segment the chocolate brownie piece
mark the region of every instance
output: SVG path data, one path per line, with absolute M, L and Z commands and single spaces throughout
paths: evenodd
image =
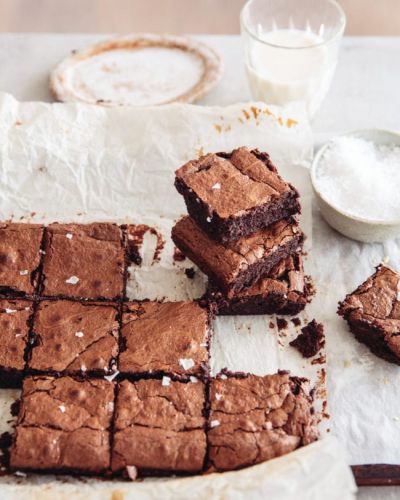
M 5 297 L 32 296 L 35 291 L 38 279 L 38 271 L 41 257 L 40 250 L 43 233 L 43 226 L 31 224 L 5 223 L 0 223 L 0 294 Z
M 184 197 L 189 214 L 202 229 L 215 239 L 223 243 L 245 237 L 278 221 L 300 212 L 299 193 L 294 187 L 286 182 L 278 175 L 276 167 L 272 163 L 268 154 L 242 147 L 229 153 L 207 154 L 199 159 L 190 161 L 176 171 L 175 187 Z
M 382 265 L 377 267 L 376 272 L 352 293 L 346 296 L 345 300 L 339 304 L 338 314 L 346 319 L 352 332 L 358 341 L 367 345 L 374 354 L 392 363 L 400 364 L 400 274 L 386 266 Z
M 205 419 L 203 415 L 205 400 L 205 389 L 203 383 L 184 383 L 170 380 L 167 376 L 161 380 L 150 379 L 133 382 L 125 380 L 120 384 L 117 398 L 112 455 L 112 471 L 120 471 L 132 466 L 145 473 L 154 472 L 197 472 L 202 470 L 206 451 Z
M 171 375 L 181 379 L 187 379 L 191 376 L 202 376 L 208 373 L 208 346 L 210 334 L 210 312 L 205 308 L 201 307 L 195 302 L 150 302 L 133 302 L 124 304 L 122 316 L 122 326 L 121 330 L 122 344 L 119 360 L 119 370 L 125 374 L 146 374 L 146 373 Z
M 24 371 L 25 363 L 25 354 L 27 347 L 29 337 L 30 321 L 32 313 L 32 303 L 26 300 L 0 300 L 0 324 L 1 328 L 0 339 L 0 387 L 16 387 L 20 386 Z
M 46 301 L 39 302 L 33 324 L 33 346 L 29 356 L 28 369 L 35 372 L 52 373 L 102 375 L 107 375 L 115 366 L 118 353 L 118 309 L 116 305 L 104 303 L 82 303 L 64 300 Z
M 172 228 L 172 238 L 176 246 L 188 257 L 223 291 L 230 297 L 244 289 L 256 283 L 261 277 L 266 275 L 275 265 L 293 253 L 299 252 L 302 247 L 304 236 L 297 223 L 292 220 L 286 220 L 278 221 L 268 228 L 242 239 L 222 245 L 209 237 L 190 217 L 184 217 Z
M 312 398 L 306 392 L 303 379 L 290 377 L 288 373 L 281 372 L 277 374 L 262 377 L 253 375 L 236 375 L 218 377 L 211 381 L 210 394 L 210 410 L 208 427 L 209 461 L 209 469 L 217 471 L 232 470 L 252 465 L 283 455 L 317 439 L 318 433 L 312 406 Z
M 285 315 L 294 315 L 302 311 L 314 294 L 310 278 L 304 274 L 301 254 L 295 254 L 278 263 L 266 276 L 262 278 L 254 285 L 249 288 L 237 293 L 230 298 L 210 282 L 205 297 L 207 301 L 215 305 L 216 313 L 220 315 L 278 314 Z
M 301 329 L 302 333 L 297 336 L 294 340 L 290 342 L 290 345 L 294 347 L 301 353 L 304 358 L 309 358 L 315 356 L 325 344 L 324 328 L 322 324 L 318 323 L 314 319 Z
M 45 296 L 49 296 L 115 300 L 121 298 L 123 294 L 124 278 L 124 252 L 122 231 L 117 225 L 109 223 L 94 223 L 85 225 L 73 224 L 53 224 L 46 228 L 45 241 L 45 251 L 43 271 L 43 288 L 41 293 Z
M 24 380 L 20 409 L 10 459 L 12 470 L 31 470 L 64 473 L 69 472 L 91 474 L 100 474 L 110 468 L 110 431 L 114 402 L 114 384 L 101 379 L 88 380 L 84 381 L 67 377 L 55 378 L 35 375 Z

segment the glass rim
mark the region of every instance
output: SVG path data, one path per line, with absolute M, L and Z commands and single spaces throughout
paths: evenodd
M 264 40 L 257 35 L 246 23 L 244 19 L 245 10 L 246 12 L 249 7 L 255 0 L 248 0 L 242 8 L 240 12 L 240 25 L 243 31 L 244 31 L 250 36 L 258 42 L 273 48 L 291 50 L 299 50 L 310 49 L 328 44 L 343 34 L 346 24 L 346 16 L 344 10 L 336 0 L 324 0 L 336 8 L 339 14 L 340 20 L 339 25 L 335 33 L 329 38 L 320 42 L 310 45 L 296 47 L 273 43 Z

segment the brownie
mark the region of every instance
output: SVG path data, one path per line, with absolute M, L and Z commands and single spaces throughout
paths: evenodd
M 253 375 L 223 376 L 212 380 L 210 388 L 210 410 L 208 427 L 209 469 L 215 471 L 232 470 L 256 464 L 288 453 L 317 439 L 318 433 L 312 406 L 312 397 L 307 394 L 304 385 L 304 380 L 289 376 L 285 371 L 277 374 L 262 377 Z
M 119 358 L 119 370 L 125 374 L 135 375 L 140 374 L 169 375 L 182 379 L 187 379 L 191 376 L 202 376 L 208 374 L 208 346 L 210 335 L 210 312 L 195 302 L 148 302 L 129 302 L 123 305 L 121 336 L 123 341 Z
M 176 223 L 172 230 L 172 238 L 176 246 L 200 268 L 214 282 L 216 286 L 230 297 L 260 280 L 264 276 L 279 262 L 294 253 L 299 252 L 302 247 L 304 236 L 295 220 L 284 220 L 276 222 L 268 228 L 242 239 L 222 245 L 211 238 L 189 217 L 184 217 Z
M 285 315 L 294 315 L 302 311 L 314 294 L 310 278 L 304 275 L 302 256 L 298 253 L 279 262 L 268 274 L 249 288 L 237 293 L 230 298 L 210 282 L 205 296 L 206 300 L 215 306 L 216 313 L 220 315 L 278 314 Z
M 176 171 L 175 187 L 184 197 L 189 214 L 202 229 L 215 239 L 223 243 L 245 237 L 264 228 L 275 222 L 300 212 L 299 193 L 294 187 L 286 182 L 278 175 L 276 167 L 272 163 L 268 154 L 242 147 L 229 153 L 208 154 L 196 160 L 190 161 Z
M 26 300 L 6 300 L 0 300 L 0 323 L 1 327 L 0 340 L 0 387 L 18 387 L 21 383 L 24 371 L 25 363 L 25 354 L 29 337 L 30 321 L 32 313 L 32 303 Z
M 45 251 L 43 271 L 43 282 L 42 295 L 47 296 L 114 300 L 122 298 L 124 283 L 124 248 L 122 231 L 117 225 L 109 223 L 93 223 L 88 225 L 70 224 L 53 224 L 46 228 L 45 239 Z
M 167 376 L 162 380 L 149 379 L 132 382 L 125 380 L 120 384 L 117 398 L 112 455 L 112 470 L 116 472 L 132 466 L 144 473 L 152 473 L 179 472 L 192 473 L 202 471 L 206 450 L 205 418 L 203 414 L 205 402 L 205 387 L 199 380 L 197 383 L 172 381 Z
M 324 328 L 322 324 L 318 323 L 314 319 L 301 329 L 302 333 L 297 336 L 294 340 L 290 342 L 290 345 L 294 347 L 301 353 L 304 358 L 309 358 L 315 356 L 325 344 Z
M 400 364 L 400 274 L 387 266 L 381 265 L 376 268 L 376 272 L 352 293 L 346 296 L 345 300 L 339 304 L 338 314 L 346 319 L 352 332 L 358 341 L 367 345 L 374 354 L 392 363 Z
M 81 380 L 68 377 L 57 378 L 42 376 L 35 376 L 24 379 L 20 410 L 10 457 L 10 465 L 13 470 L 32 470 L 59 473 L 69 473 L 100 474 L 110 468 L 110 429 L 114 403 L 114 384 L 101 379 Z
M 39 225 L 16 223 L 0 223 L 0 294 L 5 297 L 32 296 L 35 291 L 38 279 L 38 273 L 41 257 L 40 249 L 43 235 L 43 227 Z
M 28 367 L 31 371 L 56 374 L 61 373 L 70 375 L 75 374 L 108 375 L 115 365 L 118 352 L 118 307 L 104 303 L 82 303 L 64 300 L 46 300 L 39 303 L 33 323 L 33 346 L 29 356 Z

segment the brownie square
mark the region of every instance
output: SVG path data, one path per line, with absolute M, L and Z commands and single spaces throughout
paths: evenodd
M 85 225 L 73 224 L 53 224 L 46 228 L 45 243 L 45 251 L 43 271 L 43 287 L 42 292 L 43 296 L 72 297 L 79 298 L 116 300 L 122 297 L 124 284 L 124 252 L 122 231 L 117 225 L 109 223 L 94 223 Z
M 296 254 L 281 261 L 264 277 L 251 287 L 235 294 L 230 298 L 210 282 L 205 296 L 206 300 L 215 306 L 216 314 L 221 315 L 277 314 L 284 315 L 295 315 L 304 309 L 307 303 L 311 301 L 314 292 L 310 278 L 304 275 L 302 259 L 301 254 Z
M 130 466 L 136 467 L 139 471 L 163 473 L 167 471 L 193 473 L 202 470 L 206 451 L 205 419 L 203 415 L 205 400 L 205 389 L 203 383 L 185 383 L 173 381 L 166 377 L 162 381 L 152 379 L 133 382 L 125 380 L 120 384 L 117 398 L 112 456 L 112 471 L 121 471 Z
M 32 313 L 32 302 L 24 300 L 4 300 L 0 300 L 0 324 L 1 328 L 0 337 L 0 387 L 19 387 L 23 376 L 25 364 L 25 353 L 27 346 L 29 337 L 30 321 Z
M 122 373 L 131 375 L 146 374 L 160 375 L 164 374 L 185 380 L 192 376 L 202 377 L 208 373 L 208 360 L 209 356 L 208 347 L 210 335 L 210 316 L 208 310 L 200 306 L 195 302 L 133 302 L 124 304 L 122 316 L 121 341 L 122 345 L 119 360 L 119 369 Z
M 293 220 L 284 220 L 276 222 L 268 228 L 242 239 L 222 245 L 208 236 L 190 217 L 185 217 L 176 223 L 172 230 L 172 239 L 181 252 L 189 258 L 214 282 L 217 287 L 225 292 L 229 297 L 254 284 L 263 276 L 267 274 L 276 264 L 290 255 L 300 251 L 302 247 L 304 236 L 297 223 Z
M 208 426 L 208 437 L 209 451 L 208 458 L 210 470 L 219 471 L 232 470 L 256 464 L 288 453 L 317 439 L 318 433 L 312 407 L 312 397 L 307 394 L 304 386 L 305 380 L 291 377 L 285 371 L 272 375 L 262 376 L 248 375 L 222 375 L 211 381 L 210 394 L 210 410 Z
M 9 462 L 13 470 L 32 470 L 63 473 L 72 472 L 76 473 L 99 474 L 107 470 L 110 464 L 110 429 L 114 404 L 114 384 L 104 380 L 96 379 L 85 381 L 68 377 L 57 378 L 42 376 L 35 376 L 24 379 L 20 410 Z
M 33 323 L 33 346 L 29 356 L 28 367 L 30 371 L 49 373 L 104 375 L 109 374 L 115 366 L 118 353 L 118 309 L 116 305 L 101 303 L 82 303 L 65 300 L 46 300 L 39 303 Z
M 300 212 L 299 194 L 295 188 L 280 177 L 268 154 L 242 147 L 229 153 L 207 154 L 199 159 L 190 161 L 176 171 L 175 187 L 184 197 L 189 214 L 202 229 L 215 239 L 223 243 L 245 237 L 270 225 L 275 222 Z
M 43 226 L 31 224 L 5 223 L 0 223 L 0 294 L 7 297 L 31 296 L 35 291 L 38 280 L 38 272 L 41 255 L 40 250 L 43 233 Z
M 338 314 L 344 317 L 349 325 L 350 329 L 358 341 L 365 344 L 375 355 L 395 364 L 400 364 L 400 274 L 386 266 L 382 265 L 377 267 L 376 272 L 353 292 L 347 296 L 343 302 L 339 304 Z

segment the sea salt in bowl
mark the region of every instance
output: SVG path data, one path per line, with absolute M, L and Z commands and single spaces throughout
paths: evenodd
M 317 153 L 311 167 L 311 181 L 322 215 L 329 225 L 347 237 L 364 242 L 380 242 L 391 238 L 400 237 L 400 134 L 389 130 L 370 129 L 356 131 L 337 137 L 323 146 Z

